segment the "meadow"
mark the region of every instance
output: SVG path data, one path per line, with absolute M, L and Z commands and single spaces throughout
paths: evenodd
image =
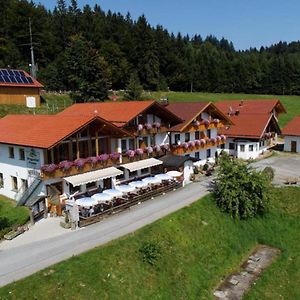
M 262 275 L 246 296 L 246 299 L 300 299 L 300 246 L 298 242 L 300 238 L 300 188 L 276 188 L 269 213 L 263 217 L 259 217 L 244 221 L 234 220 L 220 211 L 215 205 L 212 193 L 193 204 L 131 234 L 41 271 L 31 276 L 0 289 L 0 299 L 139 299 L 213 299 L 213 291 L 224 277 L 234 271 L 238 270 L 241 263 L 258 243 L 271 245 L 280 249 L 282 253 Z M 154 245 L 159 251 L 154 266 L 144 261 L 140 249 L 149 244 Z

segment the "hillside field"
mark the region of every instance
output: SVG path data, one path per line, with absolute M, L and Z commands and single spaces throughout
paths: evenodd
M 221 213 L 214 203 L 212 195 L 208 195 L 195 203 L 168 216 L 129 235 L 50 267 L 31 276 L 6 286 L 0 289 L 0 299 L 142 299 L 213 299 L 213 291 L 222 279 L 232 272 L 239 269 L 240 264 L 258 243 L 271 245 L 280 249 L 282 253 L 262 275 L 251 289 L 245 299 L 252 300 L 262 299 L 267 300 L 281 299 L 290 300 L 300 299 L 300 246 L 298 242 L 300 238 L 300 188 L 277 188 L 274 194 L 270 211 L 265 217 L 258 217 L 247 221 L 233 220 L 228 215 Z M 155 245 L 159 255 L 156 264 L 152 266 L 144 261 L 140 248 L 150 244 Z

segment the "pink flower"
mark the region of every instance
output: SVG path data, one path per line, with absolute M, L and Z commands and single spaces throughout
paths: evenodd
M 220 136 L 222 140 L 226 140 L 226 136 L 224 135 L 222 135 Z
M 199 126 L 200 124 L 201 123 L 197 120 L 195 121 L 194 122 L 194 126 Z
M 121 154 L 117 152 L 114 152 L 110 154 L 110 158 L 114 161 L 118 161 L 120 157 Z
M 74 161 L 74 166 L 76 166 L 78 168 L 83 168 L 86 162 L 86 160 L 82 158 L 79 158 Z
M 143 124 L 138 124 L 138 131 L 139 131 L 143 130 L 143 126 L 144 128 Z
M 201 143 L 200 140 L 196 140 L 194 141 L 196 146 L 200 146 Z
M 50 165 L 45 165 L 41 167 L 42 172 L 49 174 L 54 173 L 58 168 L 59 167 L 55 164 L 48 164 Z
M 153 125 L 153 127 L 158 129 L 159 128 L 161 127 L 161 123 L 159 122 L 154 122 Z
M 204 122 L 203 122 L 206 128 L 208 128 L 210 124 L 210 121 L 208 120 L 204 120 Z
M 93 165 L 97 164 L 98 160 L 98 157 L 94 156 L 92 157 L 87 158 L 87 160 L 85 160 Z
M 213 144 L 216 143 L 216 138 L 210 138 L 210 142 Z
M 189 143 L 186 142 L 182 144 L 182 145 L 184 149 L 188 149 L 189 147 Z
M 109 155 L 107 154 L 102 154 L 97 157 L 100 162 L 105 162 L 109 159 Z
M 204 139 L 200 139 L 200 143 L 201 145 L 205 145 L 206 144 L 206 140 Z
M 151 154 L 153 152 L 153 148 L 150 146 L 145 148 L 147 149 L 146 150 L 148 154 Z
M 167 151 L 170 149 L 170 145 L 167 143 L 162 145 L 161 144 L 161 148 L 162 148 Z
M 217 118 L 213 120 L 213 123 L 216 125 L 220 122 L 219 119 L 217 119 Z
M 64 171 L 66 171 L 70 169 L 73 165 L 74 163 L 70 161 L 64 160 L 65 161 L 61 161 L 58 165 L 58 168 Z
M 150 130 L 152 127 L 153 126 L 149 123 L 145 123 L 144 126 L 147 130 Z
M 126 153 L 126 154 L 129 158 L 133 158 L 135 154 L 135 151 L 131 150 L 127 150 Z
M 220 142 L 221 141 L 221 137 L 219 136 L 217 136 L 216 139 L 217 142 Z
M 144 153 L 143 149 L 139 148 L 137 149 L 136 149 L 135 153 L 138 155 L 142 155 Z
M 153 150 L 157 152 L 160 152 L 161 151 L 161 147 L 158 145 L 157 145 L 153 147 Z
M 195 142 L 193 141 L 191 141 L 188 143 L 190 148 L 193 148 L 195 146 Z

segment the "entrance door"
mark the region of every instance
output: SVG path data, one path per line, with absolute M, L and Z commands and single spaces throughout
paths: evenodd
M 112 185 L 111 178 L 105 178 L 107 179 L 103 179 L 103 188 L 106 189 L 111 189 L 112 187 Z
M 295 152 L 293 153 L 297 152 L 297 141 L 291 141 L 291 152 Z

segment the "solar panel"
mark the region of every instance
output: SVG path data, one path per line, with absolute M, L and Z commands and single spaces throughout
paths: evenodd
M 4 76 L 0 75 L 0 82 L 5 82 L 3 77 Z
M 33 81 L 31 77 L 27 77 L 28 82 L 29 84 L 33 84 Z
M 9 78 L 9 76 L 5 75 L 1 76 L 3 77 L 6 83 L 11 83 L 11 82 Z
M 17 83 L 16 77 L 14 76 L 8 76 L 11 82 L 16 83 Z
M 12 73 L 13 71 L 14 76 L 21 77 L 19 76 L 23 76 L 19 74 L 21 73 L 17 70 L 13 70 Z
M 8 70 L 3 69 L 2 71 L 2 75 L 7 75 L 5 76 L 9 75 L 7 71 Z
M 17 83 L 22 83 L 21 77 L 20 76 L 16 76 L 16 79 Z
M 14 76 L 14 74 L 12 70 L 7 70 L 9 74 L 9 76 Z

